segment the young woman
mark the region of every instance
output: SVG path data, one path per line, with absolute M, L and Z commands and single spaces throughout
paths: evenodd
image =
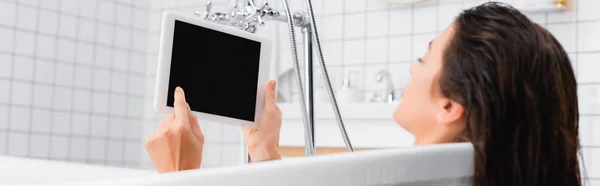
M 412 76 L 404 92 L 401 103 L 394 113 L 394 120 L 415 136 L 415 145 L 422 145 L 459 142 L 471 142 L 475 150 L 475 168 L 473 184 L 477 186 L 502 186 L 581 185 L 578 157 L 579 144 L 578 133 L 578 115 L 577 84 L 568 56 L 557 40 L 547 31 L 510 6 L 497 3 L 488 3 L 463 11 L 450 26 L 434 40 L 430 42 L 428 51 L 419 61 L 411 66 L 410 72 Z M 178 88 L 175 95 L 176 112 L 167 117 L 147 141 L 147 149 L 157 169 L 162 172 L 200 168 L 203 138 L 195 117 L 189 110 L 182 90 Z M 266 105 L 257 129 L 243 129 L 251 158 L 256 161 L 281 159 L 278 149 L 281 114 L 275 103 L 275 82 L 270 82 L 265 89 Z

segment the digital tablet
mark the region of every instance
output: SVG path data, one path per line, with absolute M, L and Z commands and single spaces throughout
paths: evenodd
M 271 42 L 265 38 L 231 27 L 203 20 L 196 17 L 187 16 L 173 12 L 165 12 L 163 16 L 158 61 L 154 103 L 154 108 L 161 113 L 173 113 L 174 91 L 177 86 L 183 88 L 188 103 L 192 111 L 199 119 L 229 124 L 254 127 L 264 104 L 264 89 L 269 79 L 269 74 L 271 50 Z

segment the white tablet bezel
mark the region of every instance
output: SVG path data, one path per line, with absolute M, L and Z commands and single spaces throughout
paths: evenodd
M 261 49 L 258 78 L 255 114 L 254 122 L 206 113 L 194 111 L 191 111 L 201 120 L 206 120 L 220 123 L 244 126 L 255 127 L 263 108 L 264 102 L 264 89 L 268 82 L 270 74 L 271 43 L 268 39 L 231 27 L 203 20 L 196 17 L 186 16 L 171 11 L 167 11 L 163 15 L 160 39 L 160 45 L 158 59 L 156 83 L 155 90 L 154 107 L 157 112 L 164 113 L 173 113 L 175 108 L 167 106 L 167 101 L 169 81 L 170 68 L 172 56 L 173 38 L 175 21 L 177 20 L 240 37 L 256 41 L 261 43 Z M 187 98 L 194 95 L 186 95 Z

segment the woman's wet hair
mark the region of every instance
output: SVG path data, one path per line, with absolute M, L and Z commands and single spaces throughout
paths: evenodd
M 454 22 L 455 34 L 446 47 L 441 73 L 439 77 L 439 87 L 442 95 L 459 103 L 466 109 L 462 119 L 466 124 L 464 136 L 474 144 L 475 154 L 473 186 L 535 186 L 558 185 L 563 186 L 582 185 L 578 157 L 579 146 L 578 127 L 579 115 L 578 111 L 577 84 L 569 57 L 559 42 L 546 30 L 512 7 L 501 3 L 487 3 L 461 12 Z

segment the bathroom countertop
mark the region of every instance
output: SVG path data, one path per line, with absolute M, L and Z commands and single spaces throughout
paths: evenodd
M 411 146 L 414 142 L 413 136 L 393 121 L 393 112 L 399 103 L 386 104 L 388 103 L 343 103 L 338 105 L 348 134 L 352 143 L 355 148 L 384 148 L 407 147 Z M 315 110 L 315 144 L 321 147 L 346 147 L 334 116 L 331 104 L 327 103 L 316 103 L 314 108 Z M 304 146 L 304 126 L 301 118 L 300 105 L 296 103 L 278 103 L 283 115 L 283 122 L 281 131 L 280 146 L 299 147 Z
M 393 113 L 398 104 L 399 103 L 339 103 L 338 106 L 343 119 L 350 119 L 363 120 L 367 119 L 372 120 L 388 120 L 392 119 Z M 282 112 L 284 120 L 300 120 L 301 118 L 300 104 L 296 103 L 279 103 L 278 105 Z M 334 120 L 335 116 L 333 112 L 332 105 L 329 103 L 316 103 L 314 109 L 315 115 L 315 119 L 330 120 L 328 119 Z

